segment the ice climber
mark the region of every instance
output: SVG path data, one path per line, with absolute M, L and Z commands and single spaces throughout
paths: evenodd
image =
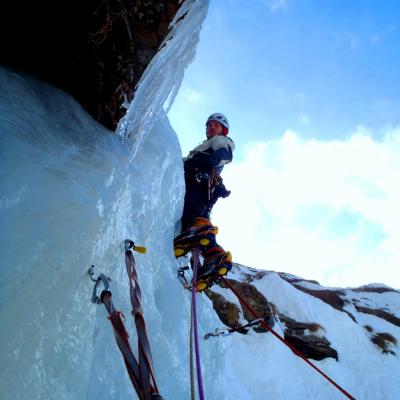
M 218 229 L 210 222 L 210 214 L 213 206 L 220 197 L 225 198 L 231 193 L 225 187 L 220 174 L 224 166 L 232 161 L 234 147 L 234 142 L 228 137 L 229 125 L 227 118 L 223 114 L 215 113 L 206 120 L 206 133 L 207 139 L 190 152 L 184 160 L 184 168 L 186 189 L 182 219 L 181 234 L 176 237 L 174 241 L 175 256 L 180 257 L 186 254 L 194 248 L 198 247 L 204 260 L 198 272 L 198 281 L 205 280 L 212 276 L 219 275 L 226 275 L 232 266 L 232 258 L 230 252 L 226 252 L 222 247 L 217 244 L 215 236 Z

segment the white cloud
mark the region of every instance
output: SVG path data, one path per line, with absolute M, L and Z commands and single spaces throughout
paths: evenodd
M 184 101 L 190 103 L 190 105 L 196 105 L 203 100 L 204 97 L 202 93 L 199 92 L 189 88 L 184 88 L 181 93 Z
M 304 114 L 300 114 L 297 121 L 299 125 L 304 126 L 305 126 L 309 125 L 310 119 L 308 115 Z
M 276 12 L 280 10 L 286 10 L 287 8 L 287 0 L 269 0 L 268 2 L 269 8 L 272 13 Z
M 359 47 L 359 39 L 354 33 L 350 32 L 346 32 L 345 34 L 344 32 L 344 36 L 346 40 L 349 44 L 352 49 L 355 49 Z
M 380 43 L 381 38 L 379 34 L 372 34 L 370 37 L 370 42 L 374 44 L 378 43 L 379 41 Z
M 290 272 L 307 278 L 320 280 L 323 284 L 337 286 L 354 286 L 374 282 L 380 282 L 400 288 L 400 275 L 397 270 L 400 263 L 400 186 L 398 182 L 400 174 L 400 127 L 388 130 L 381 141 L 374 140 L 367 129 L 360 127 L 350 138 L 340 141 L 304 140 L 293 131 L 287 131 L 281 139 L 249 144 L 245 158 L 226 167 L 223 173 L 224 181 L 232 193 L 231 197 L 218 201 L 213 214 L 213 222 L 221 226 L 219 242 L 232 251 L 235 259 L 239 262 L 247 265 Z

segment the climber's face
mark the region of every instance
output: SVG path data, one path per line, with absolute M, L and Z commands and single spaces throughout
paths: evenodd
M 209 139 L 215 136 L 222 135 L 223 133 L 223 127 L 219 122 L 211 120 L 211 121 L 208 122 L 206 126 L 206 133 L 207 139 Z

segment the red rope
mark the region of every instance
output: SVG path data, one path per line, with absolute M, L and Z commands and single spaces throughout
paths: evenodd
M 124 318 L 121 312 L 115 310 L 111 298 L 111 292 L 106 292 L 102 298 L 102 301 L 106 308 L 109 314 L 109 319 L 113 327 L 116 340 L 121 353 L 130 379 L 138 395 L 139 399 L 143 399 L 142 385 L 139 374 L 139 365 L 135 357 L 132 352 L 128 339 L 129 335 L 124 325 L 123 318 Z
M 143 312 L 141 306 L 141 292 L 135 265 L 135 260 L 131 251 L 128 249 L 125 253 L 126 268 L 129 280 L 130 297 L 132 305 L 132 315 L 135 321 L 136 330 L 138 338 L 138 356 L 139 360 L 134 356 L 128 340 L 129 336 L 124 324 L 125 318 L 121 312 L 115 310 L 114 306 L 111 299 L 111 293 L 108 289 L 108 282 L 106 277 L 101 274 L 96 283 L 92 299 L 97 299 L 104 304 L 109 314 L 109 319 L 114 329 L 114 333 L 116 341 L 123 358 L 128 374 L 140 400 L 163 399 L 159 394 L 156 382 L 155 377 L 149 340 L 147 335 Z M 96 294 L 99 282 L 103 282 L 105 287 L 99 299 Z
M 351 395 L 328 376 L 322 371 L 307 359 L 301 352 L 288 342 L 282 337 L 272 328 L 263 320 L 261 323 L 262 326 L 269 331 L 282 342 L 291 349 L 293 353 L 302 359 L 313 368 L 318 372 L 326 379 L 339 390 L 348 398 L 352 400 L 356 399 Z M 256 311 L 243 299 L 238 291 L 232 286 L 228 280 L 223 277 L 221 277 L 223 281 L 228 287 L 237 297 L 239 300 L 256 319 L 260 318 Z
M 145 400 L 150 399 L 151 394 L 159 394 L 158 388 L 156 383 L 149 340 L 148 339 L 144 317 L 143 311 L 141 305 L 141 290 L 139 284 L 138 276 L 136 270 L 136 263 L 132 251 L 128 249 L 125 253 L 125 258 L 126 268 L 129 280 L 131 305 L 132 305 L 132 316 L 134 317 L 138 339 L 139 365 L 140 380 L 143 386 L 144 396 Z

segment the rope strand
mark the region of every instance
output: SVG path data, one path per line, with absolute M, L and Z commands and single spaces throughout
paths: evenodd
M 129 282 L 130 298 L 132 306 L 132 315 L 134 319 L 138 338 L 138 356 L 139 360 L 135 357 L 130 346 L 128 338 L 128 333 L 124 325 L 124 318 L 123 314 L 115 309 L 111 299 L 112 295 L 109 289 L 109 279 L 102 273 L 95 281 L 93 271 L 94 265 L 92 265 L 88 272 L 95 283 L 91 301 L 96 304 L 103 303 L 109 314 L 109 319 L 113 327 L 115 339 L 124 361 L 129 377 L 136 392 L 140 400 L 162 400 L 162 396 L 159 393 L 156 382 L 149 340 L 147 335 L 145 322 L 143 312 L 141 305 L 141 292 L 137 274 L 135 261 L 131 248 L 143 254 L 146 250 L 144 247 L 135 246 L 133 242 L 127 239 L 125 242 L 125 261 Z M 97 294 L 100 284 L 103 284 L 104 288 L 99 298 Z
M 129 280 L 130 288 L 130 295 L 132 307 L 132 315 L 134 319 L 136 327 L 138 339 L 139 365 L 142 384 L 145 389 L 144 395 L 146 400 L 150 398 L 152 391 L 156 394 L 160 394 L 155 379 L 155 372 L 153 367 L 152 356 L 149 341 L 147 335 L 145 322 L 143 312 L 141 305 L 141 292 L 138 279 L 135 260 L 132 251 L 128 249 L 125 253 L 125 258 L 126 268 Z
M 260 324 L 269 331 L 282 342 L 291 349 L 293 353 L 297 355 L 318 372 L 348 398 L 352 400 L 357 400 L 322 371 L 307 359 L 301 352 L 288 342 L 275 331 L 263 320 Z M 242 298 L 240 294 L 231 284 L 228 280 L 223 277 L 221 277 L 223 281 L 230 290 L 236 295 L 239 300 L 255 318 L 260 318 L 256 311 Z
M 197 275 L 199 263 L 199 254 L 196 248 L 193 253 L 192 259 L 193 263 L 193 269 L 192 292 L 192 299 L 193 321 L 194 340 L 195 348 L 196 362 L 197 374 L 198 388 L 200 400 L 204 400 L 204 395 L 202 379 L 201 371 L 200 356 L 197 325 L 196 300 L 196 287 Z
M 189 335 L 190 333 L 189 340 L 190 344 L 189 349 L 190 353 L 189 357 L 190 367 L 190 373 L 191 393 L 191 400 L 195 400 L 195 391 L 194 374 L 193 353 L 193 310 L 191 306 L 190 315 L 190 330 Z

